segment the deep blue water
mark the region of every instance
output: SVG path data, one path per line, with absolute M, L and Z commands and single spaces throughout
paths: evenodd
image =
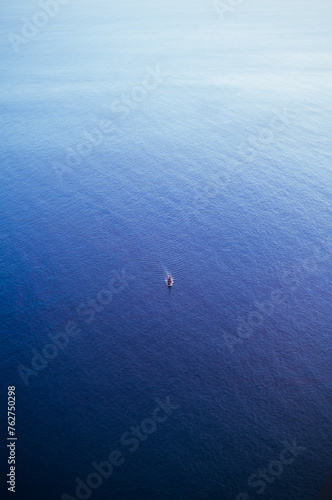
M 332 374 L 331 363 L 332 236 L 331 205 L 331 4 L 324 0 L 272 1 L 245 0 L 224 13 L 211 0 L 123 1 L 68 2 L 28 40 L 14 38 L 41 8 L 35 1 L 25 0 L 1 7 L 2 130 L 1 161 L 1 311 L 3 330 L 1 371 L 4 409 L 7 387 L 15 384 L 17 403 L 17 500 L 75 498 L 76 477 L 84 481 L 94 470 L 92 462 L 102 463 L 117 449 L 125 461 L 86 498 L 126 500 L 313 500 L 332 468 L 331 433 Z M 46 367 L 24 376 L 36 353 L 42 353 L 51 338 L 70 327 L 72 321 L 80 332 L 50 358 Z M 169 398 L 175 408 L 164 422 L 142 424 L 148 430 L 136 451 L 120 437 L 152 416 L 157 404 Z M 301 451 L 296 455 L 287 454 L 288 464 L 280 464 L 280 453 L 295 440 Z M 164 282 L 168 271 L 175 279 L 171 291 Z M 266 469 L 269 480 L 256 478 L 248 479 Z M 2 479 L 3 498 L 11 498 Z

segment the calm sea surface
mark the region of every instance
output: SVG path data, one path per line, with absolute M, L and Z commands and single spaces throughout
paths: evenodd
M 331 2 L 320 0 L 216 2 L 209 0 L 146 0 L 45 2 L 47 15 L 36 1 L 26 0 L 2 5 L 0 54 L 2 111 L 0 260 L 2 337 L 2 402 L 5 409 L 7 387 L 15 385 L 17 406 L 16 485 L 18 500 L 102 499 L 111 500 L 313 500 L 332 468 L 331 437 L 332 372 L 331 325 L 332 276 L 331 161 Z M 108 461 L 113 450 L 119 450 L 112 475 L 103 478 L 93 465 Z M 174 277 L 173 289 L 166 288 L 167 271 Z M 3 498 L 13 498 L 2 479 Z M 5 461 L 2 478 L 9 473 Z

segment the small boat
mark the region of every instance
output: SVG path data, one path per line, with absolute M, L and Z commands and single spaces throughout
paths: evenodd
M 171 275 L 169 274 L 167 279 L 167 283 L 170 288 L 173 284 L 173 281 Z

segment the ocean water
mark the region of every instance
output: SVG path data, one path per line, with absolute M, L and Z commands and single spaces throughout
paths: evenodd
M 210 0 L 148 0 L 52 2 L 43 16 L 39 2 L 26 0 L 1 6 L 1 98 L 2 102 L 0 270 L 1 276 L 2 355 L 1 360 L 3 409 L 8 386 L 16 386 L 16 499 L 215 500 L 314 500 L 332 468 L 331 437 L 332 370 L 331 357 L 332 242 L 331 195 L 331 4 L 327 0 L 214 2 Z M 109 460 L 113 450 L 114 470 L 108 478 L 97 474 L 95 465 Z M 165 282 L 168 271 L 175 278 L 171 290 Z M 2 479 L 3 498 L 12 497 Z M 2 478 L 8 473 L 6 451 Z M 8 434 L 3 424 L 3 443 Z

